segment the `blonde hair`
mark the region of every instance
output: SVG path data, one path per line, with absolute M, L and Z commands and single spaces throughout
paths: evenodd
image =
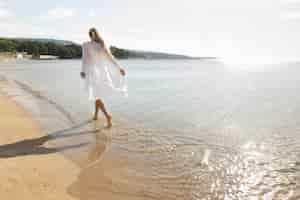
M 105 47 L 105 45 L 104 41 L 100 36 L 96 28 L 91 28 L 89 31 L 89 35 L 92 41 L 94 41 L 100 44 L 101 44 L 102 47 Z

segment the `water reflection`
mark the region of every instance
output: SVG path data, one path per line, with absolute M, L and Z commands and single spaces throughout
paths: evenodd
M 101 131 L 101 127 L 98 122 L 94 122 L 93 124 L 95 131 L 96 129 L 96 133 L 94 136 L 94 145 L 91 146 L 90 151 L 88 154 L 88 160 L 87 165 L 90 167 L 98 162 L 102 162 L 101 161 L 102 156 L 104 153 L 109 147 L 111 140 L 110 140 L 111 138 L 106 135 L 102 129 Z
M 81 199 L 97 199 L 101 197 L 116 199 L 164 199 L 168 200 L 179 199 L 279 199 L 299 199 L 300 152 L 294 149 L 300 150 L 299 144 L 292 139 L 282 135 L 264 140 L 250 140 L 239 146 L 230 148 L 206 143 L 196 138 L 176 134 L 172 137 L 165 136 L 158 130 L 137 129 L 118 126 L 110 130 L 100 130 L 95 136 L 95 144 L 89 153 L 87 166 L 83 168 L 77 180 L 70 188 L 70 194 Z

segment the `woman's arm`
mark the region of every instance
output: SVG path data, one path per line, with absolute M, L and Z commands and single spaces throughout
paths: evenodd
M 80 74 L 81 78 L 85 78 L 86 76 L 86 66 L 87 68 L 86 64 L 87 66 L 86 61 L 87 57 L 86 56 L 86 47 L 85 43 L 83 44 L 82 45 L 82 65 Z
M 122 75 L 125 76 L 125 69 L 124 71 L 123 67 L 120 66 L 114 57 L 111 53 L 107 48 L 108 47 L 104 47 L 104 50 L 107 57 L 113 64 L 116 68 L 117 67 Z

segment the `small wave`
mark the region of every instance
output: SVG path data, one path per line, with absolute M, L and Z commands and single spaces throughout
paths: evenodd
M 73 118 L 71 114 L 65 108 L 41 93 L 40 91 L 37 91 L 32 88 L 28 85 L 17 80 L 14 80 L 15 83 L 22 89 L 33 96 L 50 104 L 57 110 L 62 114 L 70 121 L 73 126 L 74 124 L 75 126 L 76 122 Z

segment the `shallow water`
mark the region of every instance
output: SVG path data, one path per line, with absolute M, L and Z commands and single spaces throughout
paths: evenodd
M 231 67 L 215 61 L 177 60 L 173 61 L 167 60 L 152 61 L 146 60 L 127 60 L 121 61 L 128 71 L 129 98 L 116 97 L 104 99 L 115 120 L 115 126 L 111 129 L 105 129 L 102 124 L 90 121 L 94 104 L 88 102 L 79 79 L 80 61 L 31 61 L 0 64 L 0 73 L 11 81 L 10 86 L 0 88 L 3 92 L 11 96 L 30 110 L 43 127 L 45 133 L 55 137 L 49 144 L 58 147 L 78 144 L 77 148 L 62 149 L 65 156 L 78 164 L 82 170 L 76 182 L 70 186 L 70 193 L 80 199 L 98 199 L 102 197 L 118 199 L 293 199 L 300 199 L 300 97 L 298 93 L 300 85 L 300 69 L 298 63 L 258 67 L 251 71 Z

